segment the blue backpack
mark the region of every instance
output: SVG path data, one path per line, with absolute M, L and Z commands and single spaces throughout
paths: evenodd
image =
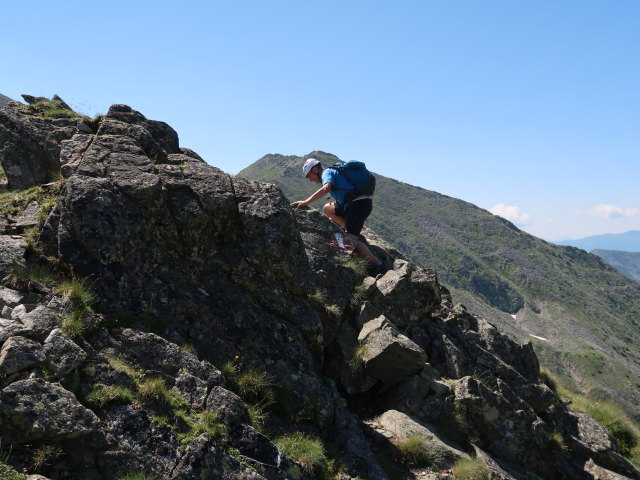
M 327 167 L 336 170 L 347 179 L 347 181 L 353 185 L 353 189 L 348 192 L 345 196 L 345 204 L 351 201 L 361 195 L 365 195 L 370 196 L 374 194 L 376 183 L 375 177 L 366 167 L 364 162 L 353 160 L 345 162 L 340 162 Z

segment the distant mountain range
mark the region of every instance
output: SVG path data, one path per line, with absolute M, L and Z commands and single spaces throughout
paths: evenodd
M 4 95 L 0 94 L 0 108 L 4 107 L 6 105 L 10 102 L 13 101 L 12 99 Z
M 590 252 L 600 257 L 623 274 L 635 280 L 640 281 L 640 252 L 631 252 L 612 250 L 597 249 Z
M 606 234 L 586 237 L 580 239 L 555 242 L 560 245 L 570 245 L 587 251 L 591 251 L 596 249 L 624 251 L 629 252 L 640 252 L 640 229 L 619 234 Z
M 464 303 L 470 310 L 483 316 L 507 333 L 523 341 L 531 339 L 541 362 L 557 375 L 566 386 L 597 399 L 611 399 L 624 406 L 636 419 L 640 418 L 640 284 L 624 276 L 598 257 L 576 248 L 552 244 L 524 232 L 508 221 L 469 203 L 377 174 L 378 180 L 373 213 L 366 224 L 381 237 L 420 265 L 437 270 L 440 279 L 454 293 L 454 300 Z M 338 157 L 322 152 L 313 152 L 305 156 L 267 155 L 239 173 L 244 178 L 269 182 L 280 186 L 291 201 L 304 199 L 318 187 L 301 177 L 301 164 L 309 157 L 319 158 L 326 166 L 336 162 Z

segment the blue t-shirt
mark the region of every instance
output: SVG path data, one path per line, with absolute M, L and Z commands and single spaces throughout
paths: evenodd
M 322 185 L 329 183 L 333 186 L 332 187 L 329 193 L 340 205 L 344 206 L 344 198 L 346 194 L 354 189 L 353 185 L 341 174 L 337 170 L 330 168 L 325 168 L 322 173 Z

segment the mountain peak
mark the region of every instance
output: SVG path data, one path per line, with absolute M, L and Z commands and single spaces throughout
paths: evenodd
M 640 252 L 640 230 L 634 230 L 618 234 L 604 234 L 586 237 L 578 239 L 561 241 L 556 243 L 563 245 L 569 245 L 588 251 L 596 249 L 615 250 L 634 252 Z

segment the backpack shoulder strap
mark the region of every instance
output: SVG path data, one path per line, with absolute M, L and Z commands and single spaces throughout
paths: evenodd
M 346 179 L 348 183 L 352 184 L 352 188 L 339 188 L 335 186 L 331 187 L 337 190 L 343 190 L 350 191 L 356 189 L 352 182 L 345 173 L 348 169 L 348 164 L 344 162 L 340 162 L 324 168 L 332 169 L 343 175 L 342 176 Z

